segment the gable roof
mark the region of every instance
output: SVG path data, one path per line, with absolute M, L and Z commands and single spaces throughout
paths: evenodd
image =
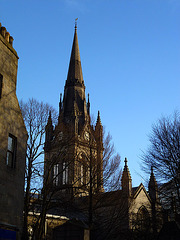
M 137 197 L 142 190 L 143 190 L 147 197 L 150 202 L 151 202 L 151 200 L 148 193 L 147 192 L 143 184 L 141 183 L 138 187 L 133 190 L 135 190 L 133 196 L 134 199 L 137 198 Z

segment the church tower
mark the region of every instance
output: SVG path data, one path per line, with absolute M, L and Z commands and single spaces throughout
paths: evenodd
M 54 188 L 68 192 L 78 196 L 88 195 L 90 186 L 94 192 L 101 191 L 103 190 L 103 148 L 102 137 L 103 131 L 99 111 L 98 114 L 96 126 L 91 125 L 89 94 L 88 95 L 88 100 L 86 103 L 85 86 L 83 78 L 80 56 L 77 33 L 77 26 L 75 26 L 75 30 L 67 78 L 64 89 L 64 95 L 62 100 L 62 94 L 60 94 L 59 113 L 58 123 L 53 129 L 51 114 L 49 115 L 49 119 L 46 128 L 45 153 L 44 172 L 44 182 L 48 182 Z

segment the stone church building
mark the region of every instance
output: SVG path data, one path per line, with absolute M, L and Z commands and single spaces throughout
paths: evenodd
M 22 220 L 24 197 L 24 186 L 25 166 L 26 152 L 27 132 L 24 124 L 16 94 L 17 75 L 18 57 L 17 53 L 13 47 L 13 38 L 0 23 L 0 239 L 20 239 L 20 235 L 22 230 Z
M 60 95 L 58 123 L 54 129 L 50 113 L 46 129 L 45 153 L 44 166 L 44 191 L 48 191 L 54 201 L 63 203 L 63 199 L 67 202 L 78 206 L 79 212 L 75 214 L 75 210 L 70 211 L 65 211 L 56 205 L 56 211 L 50 210 L 51 216 L 51 220 L 47 219 L 47 237 L 54 239 L 89 239 L 89 229 L 96 229 L 91 233 L 92 239 L 121 239 L 126 239 L 124 234 L 130 234 L 133 229 L 138 231 L 142 230 L 151 231 L 153 227 L 151 226 L 150 221 L 153 215 L 152 208 L 152 204 L 157 194 L 157 185 L 152 169 L 149 187 L 149 195 L 142 183 L 137 187 L 133 188 L 131 176 L 128 167 L 126 158 L 121 180 L 121 190 L 110 192 L 105 192 L 103 188 L 103 129 L 99 111 L 95 126 L 91 125 L 89 94 L 87 101 L 85 94 L 85 84 L 83 79 L 77 33 L 77 27 L 75 26 L 74 38 L 72 48 L 67 78 L 64 89 L 64 96 Z M 53 217 L 57 219 L 59 216 L 59 223 L 50 227 Z M 64 217 L 68 220 L 62 222 L 60 217 Z M 74 227 L 76 224 L 76 232 Z M 82 235 L 78 235 L 81 231 Z M 81 229 L 84 229 L 82 234 Z
M 155 230 L 157 221 L 156 214 L 158 196 L 157 193 L 157 185 L 152 169 L 149 184 L 149 194 L 141 183 L 138 187 L 132 187 L 132 181 L 130 172 L 128 168 L 127 159 L 125 161 L 121 179 L 121 185 L 120 190 L 105 192 L 103 186 L 103 153 L 104 149 L 103 142 L 103 129 L 100 116 L 100 112 L 98 112 L 95 125 L 91 124 L 89 94 L 86 101 L 85 88 L 85 84 L 83 79 L 77 33 L 77 27 L 75 26 L 74 38 L 72 48 L 67 79 L 65 84 L 63 98 L 60 94 L 58 124 L 54 127 L 52 123 L 51 112 L 46 126 L 46 132 L 44 149 L 45 153 L 44 162 L 44 179 L 42 192 L 42 196 L 37 196 L 38 200 L 40 199 L 41 206 L 37 204 L 32 212 L 29 212 L 29 228 L 30 236 L 34 228 L 34 220 L 40 213 L 44 213 L 45 222 L 43 228 L 45 239 L 79 240 L 100 239 L 107 239 L 111 240 L 120 239 L 131 239 L 132 231 L 138 235 L 136 239 L 140 239 L 139 233 L 149 234 Z M 22 222 L 24 187 L 24 180 L 27 134 L 16 95 L 16 86 L 17 76 L 18 56 L 12 45 L 13 39 L 4 27 L 0 27 L 0 146 L 0 239 L 19 239 L 22 229 Z

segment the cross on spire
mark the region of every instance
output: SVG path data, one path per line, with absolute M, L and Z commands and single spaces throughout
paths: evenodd
M 75 29 L 77 29 L 77 22 L 78 18 L 76 18 L 75 21 Z

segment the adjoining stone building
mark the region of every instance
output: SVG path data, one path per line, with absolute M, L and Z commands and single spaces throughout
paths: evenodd
M 22 230 L 22 221 L 24 197 L 24 184 L 25 168 L 26 146 L 28 135 L 23 120 L 18 101 L 16 94 L 17 71 L 18 65 L 18 57 L 17 53 L 13 47 L 13 37 L 7 32 L 6 28 L 0 25 L 0 239 L 20 239 L 20 235 Z

